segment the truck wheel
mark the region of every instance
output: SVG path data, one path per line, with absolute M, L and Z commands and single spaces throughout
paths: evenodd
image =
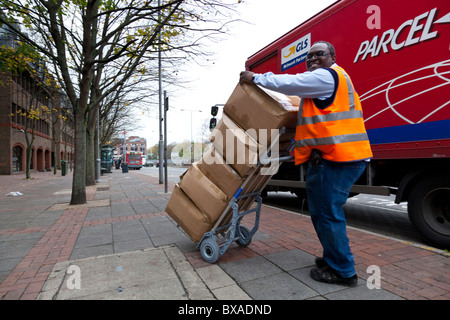
M 409 217 L 412 223 L 419 231 L 425 239 L 435 246 L 445 249 L 450 249 L 450 178 L 447 176 L 431 177 L 425 180 L 421 180 L 413 188 L 410 194 L 408 204 L 408 211 Z

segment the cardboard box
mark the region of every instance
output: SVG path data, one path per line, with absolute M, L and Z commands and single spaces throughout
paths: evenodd
M 195 242 L 199 242 L 205 233 L 210 231 L 212 225 L 209 219 L 189 198 L 181 189 L 178 184 L 174 188 L 165 210 L 188 235 Z
M 224 192 L 227 197 L 227 200 L 230 201 L 240 186 L 241 186 L 245 179 L 240 176 L 232 167 L 224 162 L 222 156 L 212 148 L 210 148 L 197 163 L 198 168 L 202 171 L 205 176 Z
M 261 167 L 250 179 L 244 188 L 242 194 L 246 194 L 262 190 L 262 189 L 266 184 L 271 177 L 270 175 L 261 175 Z M 249 209 L 252 205 L 256 205 L 254 196 L 240 199 L 237 202 L 239 208 L 239 212 L 241 212 Z M 229 208 L 225 214 L 225 217 L 219 225 L 219 227 L 227 224 L 231 222 L 232 216 L 233 215 L 232 208 Z M 249 218 L 253 219 L 254 217 Z
M 301 98 L 297 96 L 289 96 L 269 89 L 259 86 L 257 87 L 261 89 L 269 95 L 275 100 L 283 106 L 288 112 L 292 112 L 297 113 L 301 100 Z
M 270 133 L 270 129 L 279 129 L 284 126 L 289 129 L 295 129 L 297 120 L 298 107 L 300 103 L 300 98 L 291 96 L 288 96 L 253 85 L 245 84 L 238 84 L 226 103 L 223 112 L 233 120 L 250 135 L 262 145 L 267 145 L 271 142 Z M 260 129 L 267 129 L 268 141 L 262 141 L 260 135 Z
M 255 171 L 257 166 L 258 158 L 269 145 L 272 136 L 260 134 L 259 130 L 264 129 L 270 132 L 271 129 L 278 129 L 284 126 L 290 129 L 295 129 L 298 108 L 293 107 L 296 99 L 263 90 L 255 85 L 237 85 L 224 108 L 223 117 L 211 135 L 212 147 L 198 163 L 192 165 L 183 176 L 181 183 L 175 186 L 165 210 L 191 238 L 195 242 L 200 241 L 205 233 L 209 232 L 225 209 L 232 197 L 244 182 L 246 176 L 255 173 L 245 188 L 244 192 L 260 190 L 270 177 L 270 175 L 262 175 Z M 253 197 L 239 199 L 240 211 L 247 209 L 254 203 Z M 226 216 L 221 225 L 228 223 L 231 218 L 231 209 L 229 209 Z
M 260 145 L 228 116 L 225 113 L 210 136 L 210 141 L 212 142 L 214 149 L 220 153 L 226 164 L 228 164 L 236 170 L 241 177 L 245 177 L 251 173 L 257 165 L 259 156 L 258 152 L 263 152 L 264 148 Z
M 197 164 L 193 163 L 183 177 L 182 181 L 179 183 L 182 190 L 200 210 L 202 212 L 206 215 L 211 223 L 215 223 L 222 213 L 228 204 L 228 200 L 226 194 L 210 180 L 208 178 L 198 167 Z

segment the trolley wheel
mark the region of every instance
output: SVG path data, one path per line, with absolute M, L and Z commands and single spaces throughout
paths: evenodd
M 241 247 L 245 247 L 249 246 L 252 240 L 251 236 L 250 238 L 249 236 L 251 232 L 247 227 L 243 226 L 239 226 L 239 239 L 236 240 L 236 243 Z
M 205 238 L 201 243 L 200 248 L 200 252 L 204 260 L 209 263 L 215 263 L 219 259 L 220 251 L 219 245 L 217 243 L 214 238 Z

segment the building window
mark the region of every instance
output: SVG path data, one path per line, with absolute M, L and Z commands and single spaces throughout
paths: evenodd
M 13 165 L 12 171 L 14 172 L 23 171 L 22 165 L 23 149 L 23 148 L 19 146 L 15 146 L 13 149 L 12 160 L 12 167 Z

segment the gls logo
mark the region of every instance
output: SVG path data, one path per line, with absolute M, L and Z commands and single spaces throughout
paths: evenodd
M 289 51 L 287 55 L 287 56 L 283 54 L 284 59 L 285 58 L 289 58 L 291 55 L 295 55 L 298 52 L 304 51 L 305 48 L 308 47 L 308 41 L 310 39 L 304 39 L 304 41 L 300 41 L 288 49 Z
M 305 61 L 306 55 L 309 50 L 311 46 L 311 35 L 310 33 L 292 43 L 285 47 L 281 51 L 281 67 L 282 71 L 292 67 L 304 61 Z
M 354 60 L 354 63 L 365 60 L 369 55 L 373 58 L 379 55 L 382 49 L 384 53 L 388 53 L 390 49 L 395 50 L 438 37 L 438 31 L 433 31 L 433 25 L 441 23 L 450 23 L 450 12 L 433 23 L 437 11 L 437 7 L 427 12 L 421 14 L 412 19 L 405 21 L 396 29 L 390 29 L 384 32 L 380 38 L 377 34 L 371 41 L 367 40 L 362 42 Z M 368 19 L 366 24 L 369 29 L 379 29 L 381 24 L 381 10 L 376 6 L 370 6 L 367 11 L 367 13 L 374 12 Z M 400 35 L 408 30 L 408 34 L 406 40 L 399 42 Z

